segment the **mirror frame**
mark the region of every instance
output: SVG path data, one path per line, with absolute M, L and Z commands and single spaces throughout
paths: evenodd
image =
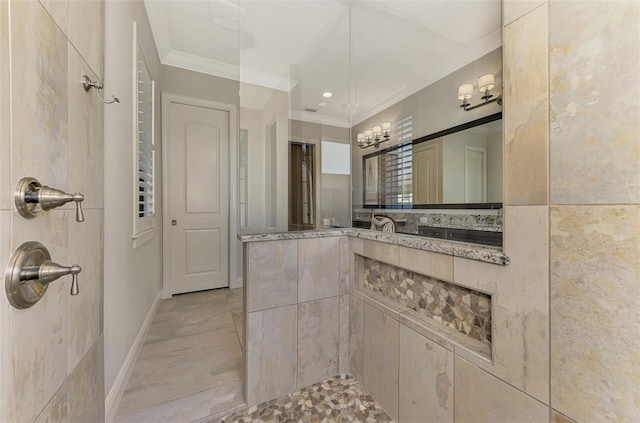
M 499 112 L 431 134 L 368 154 L 362 157 L 362 170 L 363 168 L 362 181 L 363 187 L 362 208 L 367 209 L 400 209 L 398 210 L 407 209 L 501 209 L 504 203 L 460 203 L 438 204 L 401 204 L 395 205 L 373 204 L 366 204 L 366 190 L 364 186 L 366 179 L 365 169 L 366 169 L 365 163 L 366 159 L 381 155 L 401 148 L 408 145 L 415 145 L 458 132 L 502 119 L 503 112 Z

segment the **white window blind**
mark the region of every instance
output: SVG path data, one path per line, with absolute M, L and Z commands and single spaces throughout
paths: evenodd
M 154 134 L 154 84 L 144 59 L 141 49 L 138 43 L 137 52 L 137 176 L 138 218 L 154 217 L 154 179 L 155 157 Z M 139 231 L 148 229 L 139 227 Z
M 409 116 L 396 123 L 396 137 L 400 144 L 407 143 L 406 145 L 402 145 L 398 148 L 380 155 L 378 176 L 379 174 L 380 199 L 383 204 L 390 206 L 403 206 L 412 204 L 412 147 L 410 143 L 413 137 L 412 130 L 412 116 Z

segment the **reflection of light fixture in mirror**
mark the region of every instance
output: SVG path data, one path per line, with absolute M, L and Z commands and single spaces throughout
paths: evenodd
M 459 87 L 458 92 L 458 99 L 463 103 L 459 106 L 465 111 L 469 111 L 482 106 L 495 102 L 500 105 L 502 105 L 502 93 L 495 98 L 490 92 L 495 86 L 495 78 L 494 74 L 484 74 L 478 80 L 478 91 L 483 94 L 481 98 L 484 102 L 471 106 L 468 101 L 473 95 L 473 84 L 464 84 Z
M 385 122 L 381 125 L 377 125 L 372 128 L 374 129 L 369 129 L 357 134 L 356 137 L 358 144 L 359 148 L 366 148 L 372 146 L 378 148 L 381 143 L 390 140 L 391 122 Z

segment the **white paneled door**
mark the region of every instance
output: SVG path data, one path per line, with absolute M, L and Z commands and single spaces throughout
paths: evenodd
M 486 202 L 487 195 L 486 194 L 487 177 L 486 160 L 486 149 L 469 146 L 465 146 L 465 202 L 470 203 L 481 203 Z
M 168 113 L 167 155 L 166 162 L 168 169 L 167 188 L 170 224 L 167 240 L 170 244 L 170 280 L 172 294 L 184 293 L 229 286 L 229 112 L 212 108 L 170 102 Z

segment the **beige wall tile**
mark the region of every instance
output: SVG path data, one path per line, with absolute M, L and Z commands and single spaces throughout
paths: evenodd
M 349 373 L 356 377 L 359 381 L 363 381 L 364 369 L 363 357 L 364 343 L 364 302 L 361 300 L 351 295 L 349 297 L 350 302 L 349 307 Z
M 451 338 L 442 336 L 443 333 L 437 322 L 431 323 L 416 312 L 412 311 L 408 311 L 399 315 L 399 321 L 401 324 L 414 331 L 426 338 L 430 341 L 449 351 L 454 352 L 454 345 Z
M 67 375 L 67 345 L 68 335 L 67 308 L 71 278 L 67 276 L 51 283 L 42 299 L 32 307 L 24 310 L 10 309 L 11 350 L 10 401 L 11 407 L 9 421 L 33 420 L 63 384 Z M 69 251 L 68 229 L 69 212 L 65 210 L 54 210 L 30 220 L 20 217 L 16 211 L 12 216 L 12 248 L 16 248 L 25 241 L 38 240 L 47 247 L 51 255 L 52 261 L 65 265 L 69 264 Z
M 351 284 L 350 276 L 351 272 L 352 254 L 351 256 L 349 237 L 345 236 L 339 237 L 340 247 L 340 294 L 348 294 Z
M 340 239 L 337 237 L 328 237 L 326 238 L 318 238 L 302 239 L 298 240 L 298 301 L 302 302 L 331 297 L 339 295 L 340 286 Z
M 247 383 L 245 387 L 247 394 L 245 399 L 249 406 L 278 397 L 295 391 L 297 376 L 297 304 L 248 314 L 246 347 L 247 361 Z
M 535 423 L 546 422 L 550 419 L 548 407 L 523 393 L 497 378 L 476 367 L 462 358 L 456 357 L 455 362 L 454 402 L 456 423 L 480 423 L 513 422 L 523 423 L 528 422 Z
M 338 374 L 338 364 L 340 312 L 338 296 L 324 299 L 302 303 L 298 305 L 298 358 L 297 385 L 299 389 Z
M 353 254 L 363 255 L 364 251 L 364 239 L 351 236 L 349 238 L 350 247 Z
M 550 419 L 550 423 L 574 423 L 576 422 L 553 409 L 551 411 Z
M 346 294 L 339 297 L 339 372 L 341 374 L 349 374 L 349 325 L 350 303 L 350 296 Z
M 398 265 L 398 245 L 388 244 L 386 243 L 368 240 L 363 240 L 363 255 L 366 257 L 381 261 L 389 264 Z
M 84 208 L 101 208 L 103 204 L 103 169 L 104 165 L 103 150 L 103 125 L 102 104 L 93 92 L 85 92 L 80 81 L 83 74 L 87 75 L 93 80 L 98 79 L 82 59 L 76 50 L 70 45 L 69 50 L 68 79 L 69 93 L 69 189 L 71 193 L 80 192 L 86 197 L 82 204 Z M 74 208 L 74 203 L 68 203 L 67 207 Z
M 504 153 L 504 173 L 505 195 L 504 204 L 509 205 L 538 205 L 547 204 L 548 171 L 548 109 L 548 5 L 540 7 L 504 28 L 504 129 L 505 148 Z
M 364 308 L 364 372 L 363 385 L 394 420 L 398 420 L 398 395 L 399 381 L 398 368 L 399 322 L 365 303 Z
M 548 291 L 549 287 L 548 264 L 548 206 L 505 207 L 505 249 L 510 258 L 510 265 L 502 266 L 454 257 L 454 282 L 475 285 L 477 289 L 492 293 L 493 313 L 493 364 L 461 349 L 457 350 L 473 363 L 543 402 L 548 404 L 548 366 L 549 344 Z
M 399 423 L 411 423 L 422 421 L 428 415 L 431 422 L 453 422 L 453 353 L 430 341 L 424 337 L 403 325 L 400 326 L 399 367 Z
M 59 389 L 40 414 L 34 421 L 34 423 L 65 423 L 69 421 L 68 417 L 67 400 L 68 396 L 67 391 L 67 384 L 65 383 Z
M 8 301 L 6 295 L 0 295 L 0 339 L 5 340 L 4 342 L 0 342 L 0 374 L 5 375 L 9 375 L 11 370 L 10 351 L 10 342 L 5 342 L 10 339 L 10 306 Z M 0 263 L 8 263 L 11 252 L 11 246 L 9 242 L 11 238 L 11 212 L 0 210 L 0 243 Z M 0 377 L 0 421 L 9 421 L 9 404 L 11 386 L 10 383 L 10 377 Z M 0 11 L 2 7 L 2 3 L 0 3 Z
M 61 29 L 65 34 L 69 35 L 69 0 L 39 0 L 40 2 L 51 16 L 56 23 Z
M 67 53 L 68 46 L 66 37 L 39 3 L 34 1 L 19 1 L 11 3 L 11 16 L 12 22 L 30 23 L 12 25 L 11 51 L 20 51 L 11 58 L 12 76 L 12 174 L 12 187 L 21 177 L 30 176 L 37 178 L 42 184 L 65 190 L 68 190 L 68 171 L 69 163 L 68 140 Z
M 14 204 L 11 197 L 13 190 L 11 179 L 11 156 L 10 152 L 11 144 L 10 129 L 11 121 L 10 106 L 11 108 L 10 99 L 11 84 L 10 77 L 10 57 L 9 16 L 9 1 L 0 2 L 0 62 L 4 65 L 0 67 L 0 210 L 10 210 Z
M 246 295 L 247 299 L 246 310 L 249 312 L 288 305 L 296 304 L 298 298 L 297 267 L 298 263 L 297 246 L 297 240 L 285 240 L 283 241 L 253 242 L 247 244 L 247 250 Z
M 100 413 L 101 409 L 100 404 L 104 402 L 103 378 L 102 375 L 103 364 L 100 360 L 102 345 L 100 341 L 95 343 L 70 374 L 67 382 L 68 392 L 68 397 L 71 399 L 68 403 L 68 417 L 70 422 L 94 422 L 98 423 L 104 421 L 104 415 Z
M 637 238 L 640 233 L 640 206 L 559 206 L 551 208 L 551 403 L 556 410 L 581 423 L 605 419 L 613 421 L 640 421 L 640 410 L 638 382 L 640 378 L 640 327 L 640 309 L 637 302 L 640 295 L 640 245 Z
M 443 280 L 449 281 L 453 281 L 453 256 L 409 248 L 400 246 L 398 252 L 399 267 Z
M 579 2 L 556 1 L 550 3 L 551 134 L 550 168 L 551 172 L 551 204 L 581 204 L 640 203 L 640 79 L 640 30 L 640 4 L 636 1 L 594 2 L 585 7 Z
M 102 80 L 104 73 L 104 21 L 105 17 L 104 10 L 104 0 L 81 1 L 73 0 L 69 2 L 69 39 L 96 74 Z
M 505 0 L 502 2 L 503 8 L 503 25 L 507 25 L 516 20 L 522 17 L 536 8 L 543 4 L 548 2 L 548 0 Z
M 97 341 L 100 334 L 100 315 L 102 300 L 103 267 L 102 262 L 102 210 L 85 210 L 85 222 L 79 223 L 75 221 L 75 213 L 69 211 L 69 234 L 70 240 L 69 261 L 68 265 L 77 264 L 83 268 L 79 276 L 79 285 L 80 293 L 76 296 L 68 296 L 68 341 L 67 370 L 70 375 L 81 359 Z

